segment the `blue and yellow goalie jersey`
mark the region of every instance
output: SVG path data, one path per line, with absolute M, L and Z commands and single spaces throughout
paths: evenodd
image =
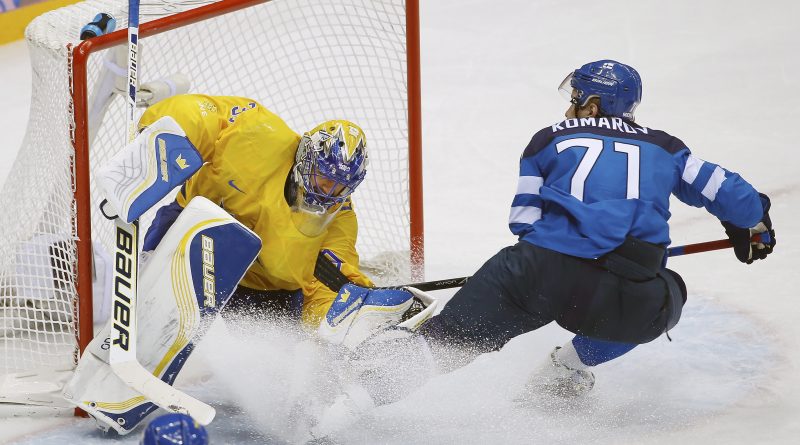
M 182 209 L 195 196 L 202 196 L 216 203 L 259 236 L 263 246 L 255 262 L 246 273 L 239 285 L 258 290 L 303 290 L 303 321 L 312 326 L 317 326 L 337 295 L 313 277 L 317 254 L 324 249 L 334 252 L 343 262 L 341 270 L 353 283 L 371 287 L 371 282 L 358 268 L 359 258 L 355 248 L 357 233 L 357 219 L 351 203 L 340 210 L 331 224 L 319 236 L 309 237 L 299 232 L 291 220 L 291 209 L 284 196 L 284 188 L 293 165 L 300 137 L 279 117 L 252 99 L 226 96 L 180 95 L 157 103 L 146 111 L 140 121 L 140 127 L 144 127 L 164 116 L 170 116 L 176 120 L 202 155 L 205 165 L 184 184 L 176 199 Z

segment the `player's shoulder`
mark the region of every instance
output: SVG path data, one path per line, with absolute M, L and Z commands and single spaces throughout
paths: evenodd
M 258 138 L 266 138 L 273 142 L 282 142 L 294 144 L 294 149 L 301 136 L 290 128 L 288 124 L 275 112 L 269 109 L 254 99 L 243 97 L 227 96 L 224 102 L 226 108 L 225 115 L 229 130 L 251 134 Z
M 546 127 L 536 132 L 523 153 L 523 157 L 532 156 L 549 146 L 555 141 L 567 138 L 574 135 L 589 136 L 595 136 L 599 138 L 610 138 L 630 140 L 651 144 L 673 154 L 686 149 L 686 145 L 678 138 L 665 131 L 651 128 L 617 117 L 589 117 L 566 119 Z

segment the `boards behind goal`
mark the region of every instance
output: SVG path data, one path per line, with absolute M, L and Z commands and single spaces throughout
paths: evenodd
M 419 278 L 422 265 L 422 215 L 419 106 L 418 0 L 253 0 L 197 1 L 141 0 L 139 110 L 172 94 L 183 92 L 251 97 L 278 114 L 299 133 L 329 119 L 340 118 L 356 121 L 366 132 L 370 146 L 370 171 L 353 198 L 359 217 L 359 250 L 364 268 L 381 284 L 396 284 Z M 113 225 L 97 211 L 101 198 L 91 173 L 125 145 L 123 88 L 125 84 L 127 0 L 90 0 L 43 14 L 25 30 L 33 69 L 33 89 L 27 134 L 0 198 L 0 294 L 0 402 L 58 404 L 61 380 L 69 377 L 81 349 L 93 336 L 91 295 L 107 293 L 109 252 L 113 252 Z M 118 31 L 83 42 L 79 41 L 80 28 L 101 12 L 110 13 L 117 21 Z M 98 318 L 106 317 L 108 310 L 95 303 Z M 141 219 L 144 231 L 152 218 L 152 212 Z

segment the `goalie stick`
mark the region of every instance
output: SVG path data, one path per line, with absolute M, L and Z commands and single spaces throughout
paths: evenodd
M 114 373 L 127 385 L 160 407 L 170 411 L 188 414 L 201 424 L 206 425 L 212 421 L 215 415 L 214 408 L 174 388 L 148 371 L 138 362 L 136 353 L 137 325 L 136 317 L 139 243 L 139 224 L 137 219 L 129 224 L 118 215 L 115 219 L 115 262 L 112 310 L 111 316 L 113 321 L 109 354 L 109 363 Z M 128 89 L 126 115 L 127 143 L 133 141 L 136 135 L 136 123 L 135 118 L 138 60 L 139 0 L 129 0 L 128 37 Z

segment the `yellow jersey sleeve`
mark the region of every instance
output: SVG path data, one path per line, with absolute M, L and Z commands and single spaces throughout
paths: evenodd
M 227 119 L 228 110 L 222 108 L 218 98 L 202 95 L 187 95 L 174 96 L 161 101 L 148 108 L 142 116 L 139 122 L 139 128 L 141 129 L 151 124 L 162 117 L 167 116 L 174 118 L 186 134 L 187 138 L 193 143 L 200 153 L 204 161 L 209 161 L 213 156 L 215 145 L 222 131 L 228 127 L 229 123 Z
M 193 197 L 202 196 L 222 206 L 252 230 L 266 201 L 257 195 L 265 188 L 282 189 L 283 183 L 282 173 L 293 160 L 300 137 L 293 131 L 276 115 L 252 99 L 232 96 L 211 96 L 190 94 L 174 96 L 159 102 L 147 109 L 140 120 L 140 128 L 144 127 L 166 115 L 174 118 L 200 153 L 205 165 L 185 183 L 175 200 L 184 208 Z

